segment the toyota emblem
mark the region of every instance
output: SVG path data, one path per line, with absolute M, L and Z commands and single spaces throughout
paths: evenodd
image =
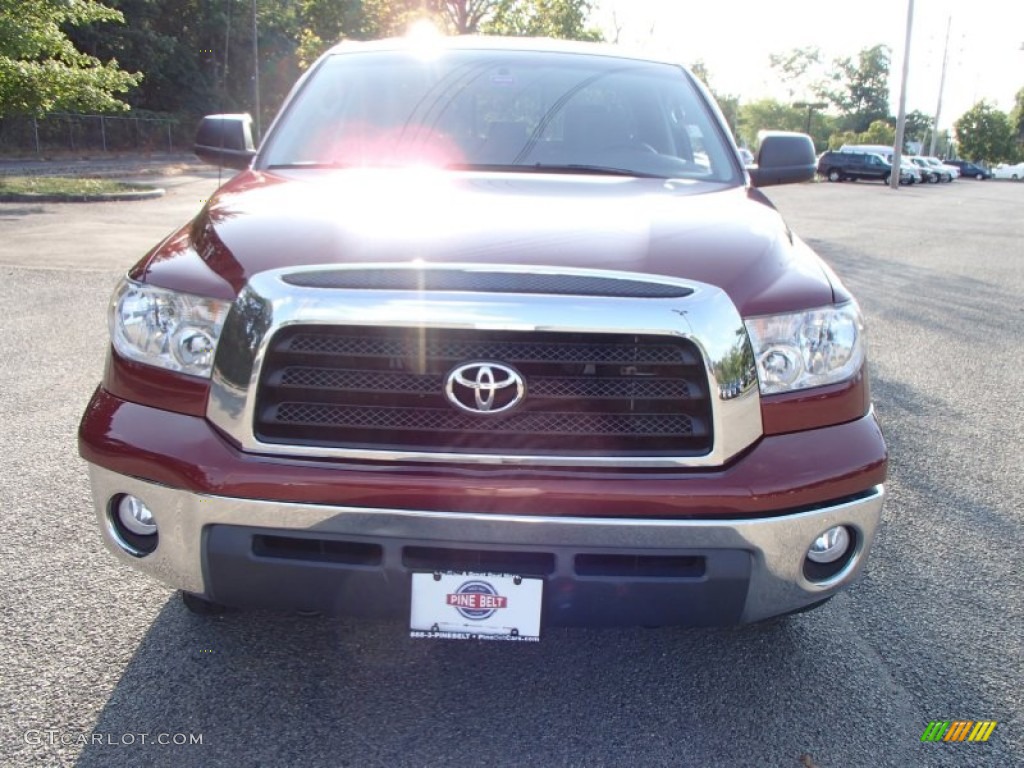
M 460 365 L 448 374 L 445 384 L 445 393 L 449 402 L 460 410 L 475 414 L 495 414 L 508 411 L 517 405 L 524 399 L 526 392 L 525 382 L 520 374 L 510 367 L 496 363 L 479 362 Z

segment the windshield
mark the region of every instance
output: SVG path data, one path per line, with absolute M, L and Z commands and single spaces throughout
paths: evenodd
M 335 54 L 326 58 L 308 78 L 269 137 L 260 159 L 259 167 L 388 166 L 421 165 L 462 168 L 593 173 L 701 179 L 735 183 L 740 181 L 738 164 L 720 126 L 681 70 L 671 65 L 584 54 L 513 51 L 458 50 L 427 59 L 411 51 L 379 51 Z

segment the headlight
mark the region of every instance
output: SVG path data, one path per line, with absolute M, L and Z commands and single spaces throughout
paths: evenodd
M 216 347 L 230 304 L 224 301 L 181 293 L 124 279 L 115 291 L 110 308 L 109 321 L 112 343 L 119 354 L 128 359 L 196 376 L 209 377 Z
M 843 305 L 789 314 L 752 318 L 745 321 L 754 351 L 762 395 L 776 394 L 836 383 L 852 377 L 862 366 L 864 359 L 863 324 L 858 306 L 852 302 Z

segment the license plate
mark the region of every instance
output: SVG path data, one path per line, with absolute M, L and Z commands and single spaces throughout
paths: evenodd
M 539 642 L 543 580 L 506 574 L 444 572 L 440 573 L 413 573 L 412 578 L 412 597 L 410 627 L 412 637 L 423 638 L 516 640 Z

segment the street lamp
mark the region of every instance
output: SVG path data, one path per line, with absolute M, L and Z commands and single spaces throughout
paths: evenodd
M 811 130 L 811 122 L 813 111 L 823 109 L 829 105 L 825 102 L 795 102 L 792 107 L 799 109 L 807 109 L 806 133 L 810 134 Z

